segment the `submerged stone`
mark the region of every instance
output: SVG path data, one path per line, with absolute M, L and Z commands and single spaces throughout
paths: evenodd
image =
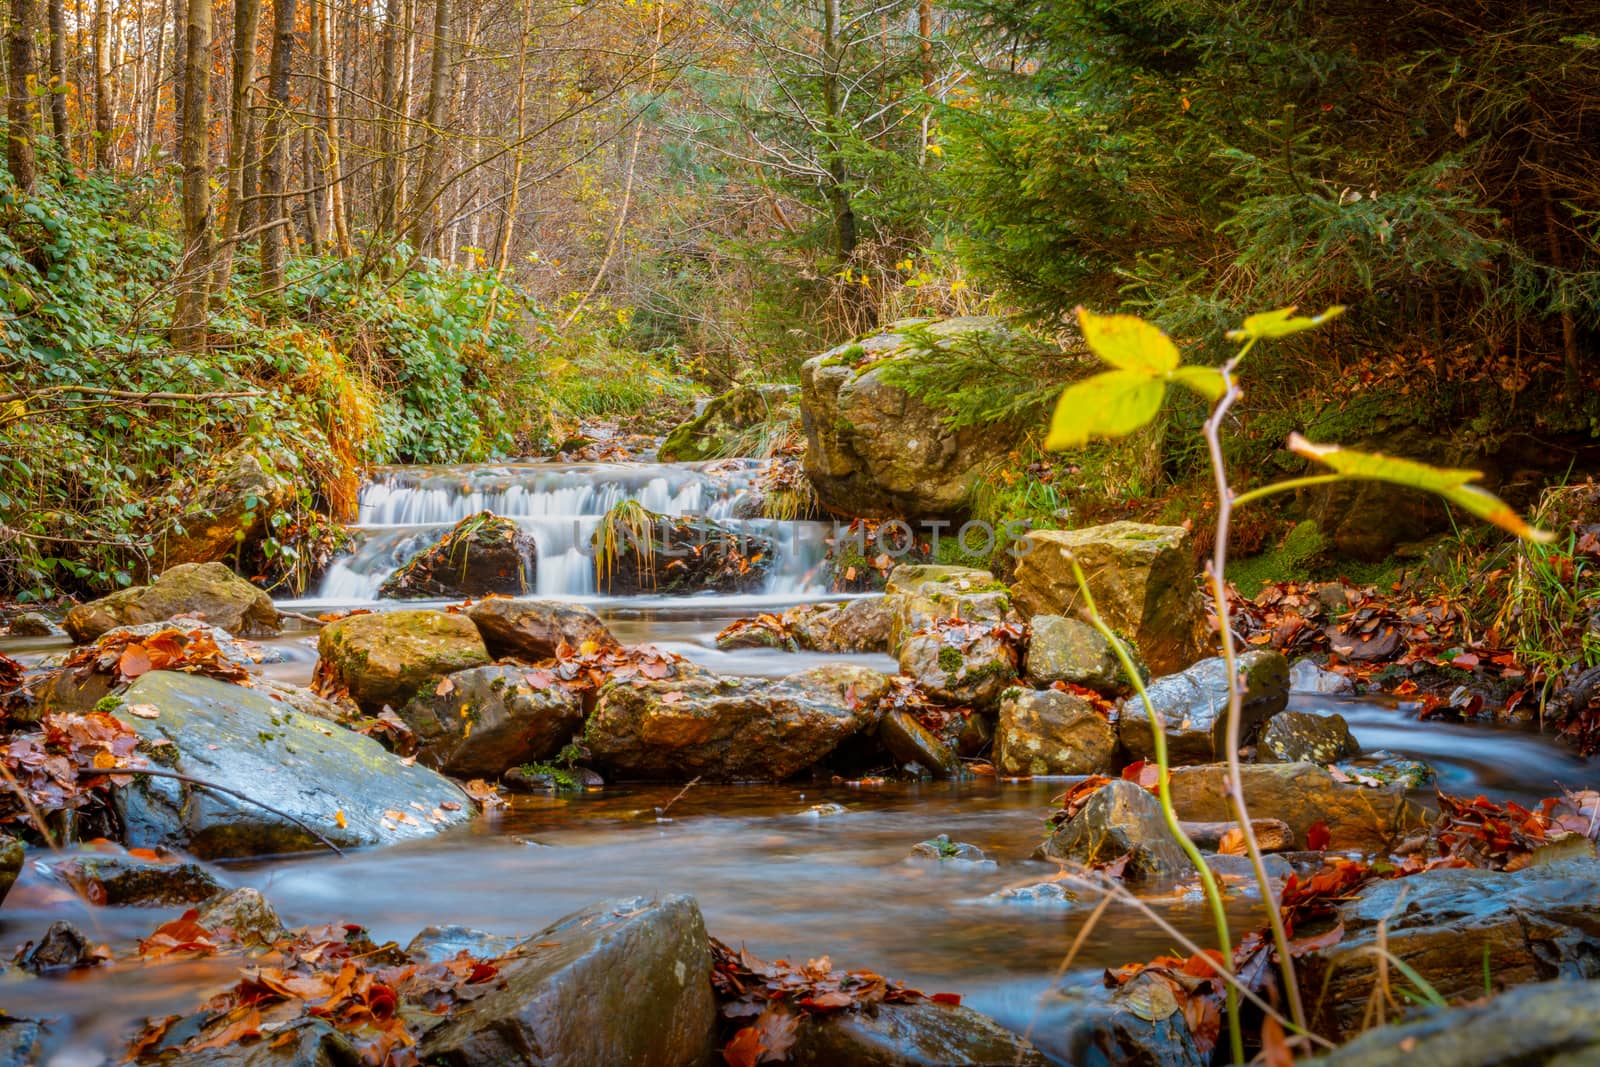
M 1067 860 L 1089 866 L 1105 866 L 1128 854 L 1130 858 L 1124 873 L 1131 878 L 1173 877 L 1192 870 L 1191 863 L 1167 827 L 1157 798 L 1131 781 L 1113 780 L 1097 790 L 1072 818 L 1056 828 L 1047 841 L 1036 850 L 1035 858 Z

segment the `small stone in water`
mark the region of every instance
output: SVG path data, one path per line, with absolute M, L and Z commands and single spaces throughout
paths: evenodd
M 1077 903 L 1076 895 L 1070 892 L 1057 882 L 1045 882 L 1031 885 L 1003 889 L 991 895 L 988 899 L 996 902 L 1035 905 L 1068 905 Z
M 934 838 L 917 844 L 911 850 L 911 859 L 933 859 L 941 862 L 951 860 L 974 864 L 986 862 L 987 858 L 982 849 L 968 843 L 951 841 L 947 834 L 941 834 Z
M 848 811 L 843 805 L 831 802 L 825 802 L 812 805 L 806 809 L 802 814 L 818 818 L 843 814 Z

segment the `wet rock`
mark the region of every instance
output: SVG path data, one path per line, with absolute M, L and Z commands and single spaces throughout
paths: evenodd
M 961 757 L 972 758 L 979 756 L 992 745 L 994 734 L 994 724 L 986 714 L 976 712 L 964 716 L 955 740 L 956 753 Z
M 970 1008 L 923 1002 L 879 1004 L 873 1012 L 844 1012 L 802 1020 L 785 1062 L 798 1067 L 926 1067 L 933 1064 L 948 1067 L 1042 1067 L 1049 1062 L 1027 1040 Z
M 1337 944 L 1302 961 L 1301 983 L 1314 1027 L 1332 1038 L 1358 1032 L 1377 978 L 1376 947 L 1381 924 L 1385 949 L 1410 967 L 1448 1001 L 1472 1000 L 1484 996 L 1486 968 L 1495 989 L 1564 977 L 1600 977 L 1600 862 L 1587 858 L 1533 866 L 1513 873 L 1467 869 L 1440 869 L 1404 878 L 1374 883 L 1338 907 L 1336 920 L 1345 926 L 1345 937 Z M 1391 964 L 1389 981 L 1394 989 L 1408 988 L 1407 980 Z
M 1185 1019 L 1166 985 L 1152 976 L 1142 976 L 1113 991 L 1102 986 L 1063 988 L 1042 999 L 1033 1031 L 1042 1051 L 1061 1063 L 1097 1067 L 1204 1067 L 1212 1061 L 1197 1050 Z
M 603 786 L 604 782 L 600 775 L 584 767 L 559 766 L 547 763 L 519 765 L 509 768 L 501 776 L 501 786 L 512 792 L 530 794 L 546 794 L 566 792 L 578 792 Z
M 1277 818 L 1287 823 L 1302 843 L 1311 824 L 1322 820 L 1330 832 L 1330 848 L 1383 853 L 1427 821 L 1427 812 L 1406 798 L 1402 789 L 1394 788 L 1375 789 L 1336 780 L 1326 769 L 1310 763 L 1246 764 L 1241 769 L 1245 800 L 1253 818 Z M 1173 768 L 1170 783 L 1174 804 L 1182 819 L 1200 821 L 1226 821 L 1234 817 L 1224 789 L 1226 766 L 1214 764 Z
M 284 504 L 293 492 L 293 479 L 269 466 L 256 452 L 239 449 L 225 457 L 215 472 L 185 492 L 181 513 L 159 540 L 155 557 L 167 566 L 191 563 L 211 563 L 226 560 L 266 536 L 270 515 Z
M 1152 705 L 1165 724 L 1169 761 L 1174 766 L 1226 759 L 1226 724 L 1228 701 L 1228 683 L 1225 663 L 1220 656 L 1199 662 L 1181 673 L 1157 679 L 1146 688 Z M 1268 650 L 1253 650 L 1240 655 L 1237 662 L 1244 677 L 1241 711 L 1241 743 L 1248 745 L 1262 724 L 1286 708 L 1288 693 L 1288 665 L 1282 654 Z M 1136 694 L 1121 702 L 1117 729 L 1120 743 L 1131 758 L 1153 760 L 1154 750 L 1149 717 L 1143 701 Z
M 54 1043 L 49 1021 L 29 1018 L 20 1018 L 0 1011 L 0 1067 L 33 1067 L 50 1062 L 49 1057 L 50 1047 Z
M 1290 671 L 1289 682 L 1291 694 L 1345 695 L 1355 693 L 1355 684 L 1349 677 L 1338 672 L 1326 670 L 1310 660 L 1303 659 L 1294 663 Z
M 1330 763 L 1356 755 L 1360 747 L 1342 715 L 1298 711 L 1283 711 L 1270 719 L 1261 734 L 1256 758 L 1262 761 Z
M 26 612 L 11 619 L 8 630 L 9 636 L 16 637 L 45 638 L 63 636 L 65 631 L 40 612 Z
M 919 843 L 910 848 L 910 856 L 914 859 L 929 859 L 937 861 L 955 860 L 970 863 L 982 863 L 989 859 L 982 848 L 968 843 L 952 841 L 947 834 L 940 834 L 933 838 Z
M 1108 696 L 1119 696 L 1131 691 L 1131 684 L 1110 644 L 1093 626 L 1079 620 L 1055 615 L 1035 615 L 1030 622 L 1031 633 L 1025 663 L 1026 674 L 1036 685 L 1046 685 L 1058 681 L 1084 686 Z
M 1186 835 L 1200 850 L 1219 850 L 1225 841 L 1237 835 L 1242 825 L 1236 821 L 1200 822 L 1182 821 L 1180 825 Z M 1293 830 L 1288 824 L 1278 819 L 1251 819 L 1251 827 L 1257 842 L 1263 852 L 1280 852 L 1294 849 L 1296 843 Z
M 1406 791 L 1421 789 L 1433 782 L 1436 773 L 1425 761 L 1383 750 L 1373 752 L 1351 758 L 1337 764 L 1336 769 L 1359 784 L 1375 786 L 1394 786 Z
M 825 508 L 847 514 L 872 516 L 957 517 L 967 511 L 970 488 L 990 464 L 1002 459 L 1015 445 L 1016 435 L 1002 427 L 948 428 L 942 411 L 919 400 L 893 381 L 895 360 L 939 358 L 905 334 L 892 329 L 840 347 L 806 361 L 800 370 L 802 424 L 808 441 L 803 465 Z M 998 318 L 968 317 L 921 324 L 935 346 L 972 343 L 994 345 L 1038 344 L 1009 330 Z
M 1058 882 L 1042 882 L 1031 885 L 1008 887 L 989 895 L 987 900 L 997 903 L 1035 906 L 1058 907 L 1076 905 L 1079 900 L 1075 894 Z
M 1002 638 L 983 634 L 956 644 L 948 633 L 934 632 L 912 635 L 900 646 L 899 661 L 901 673 L 911 677 L 930 698 L 948 704 L 992 709 L 1016 679 L 1016 659 L 1012 646 Z
M 182 615 L 194 617 L 237 636 L 278 632 L 279 617 L 267 593 L 240 578 L 220 562 L 182 564 L 171 568 L 149 585 L 131 587 L 70 609 L 63 624 L 74 642 L 85 643 L 116 627 L 163 621 Z
M 1003 589 L 991 571 L 954 565 L 924 564 L 900 564 L 892 569 L 887 577 L 884 591 L 886 596 L 943 594 L 956 596 L 999 591 Z
M 875 727 L 880 713 L 877 704 L 889 685 L 885 675 L 863 668 L 839 665 L 803 671 L 780 680 L 698 674 L 683 678 L 608 684 L 602 689 L 583 738 L 597 765 L 618 777 L 657 780 L 685 780 L 698 776 L 713 780 L 781 780 L 817 763 L 858 730 Z
M 494 656 L 510 656 L 533 662 L 551 658 L 563 643 L 575 649 L 590 641 L 601 647 L 614 647 L 618 643 L 605 624 L 594 612 L 583 606 L 556 600 L 491 597 L 470 605 L 464 613 L 477 626 L 488 649 Z
M 490 657 L 476 626 L 467 617 L 428 610 L 407 610 L 345 617 L 325 626 L 318 637 L 319 675 L 343 685 L 362 709 L 374 715 L 385 705 L 400 709 L 416 693 L 433 688 L 444 675 L 487 664 Z
M 657 453 L 661 463 L 696 461 L 734 457 L 757 456 L 761 438 L 773 432 L 795 432 L 799 424 L 798 388 L 792 384 L 743 384 L 712 399 L 690 420 L 677 426 L 667 436 Z
M 829 817 L 846 814 L 848 810 L 841 804 L 830 802 L 825 802 L 812 805 L 801 814 L 815 818 Z
M 960 766 L 955 754 L 931 732 L 905 711 L 891 710 L 884 715 L 879 724 L 878 736 L 883 745 L 900 765 L 916 764 L 935 778 L 944 779 L 955 777 L 959 774 Z
M 418 740 L 417 757 L 421 763 L 458 778 L 497 778 L 509 768 L 554 757 L 582 724 L 582 703 L 577 695 L 560 684 L 537 689 L 526 682 L 522 668 L 507 666 L 485 666 L 452 673 L 430 690 L 423 690 L 398 712 Z
M 1559 981 L 1511 989 L 1483 1003 L 1430 1012 L 1418 1018 L 1368 1031 L 1341 1048 L 1307 1062 L 1307 1067 L 1504 1067 L 1513 1063 L 1522 1067 L 1573 1067 L 1600 1062 L 1600 982 Z
M 944 586 L 923 586 L 923 591 L 896 594 L 886 598 L 894 609 L 889 631 L 889 652 L 896 655 L 911 637 L 948 620 L 957 619 L 970 623 L 1021 623 L 1021 618 L 1014 610 L 1009 593 L 1002 591 L 971 593 L 952 592 Z
M 38 941 L 22 957 L 21 966 L 35 974 L 96 965 L 100 959 L 87 936 L 72 924 L 63 920 L 55 920 Z
M 282 654 L 273 649 L 247 641 L 235 640 L 227 630 L 195 618 L 177 617 L 161 621 L 114 627 L 108 630 L 97 640 L 118 639 L 124 636 L 143 639 L 166 630 L 178 630 L 190 635 L 203 632 L 212 639 L 224 656 L 235 662 L 246 665 L 257 663 L 277 663 L 283 660 Z
M 1009 776 L 1050 775 L 1082 775 L 1109 772 L 1117 744 L 1115 730 L 1083 696 L 1059 690 L 1028 690 L 1011 688 L 1001 701 L 996 733 L 994 765 L 999 774 Z
M 874 652 L 889 653 L 895 605 L 889 598 L 882 596 L 868 596 L 839 603 L 807 605 L 791 610 L 786 616 L 799 648 L 829 654 Z
M 1103 619 L 1113 630 L 1128 635 L 1151 670 L 1159 675 L 1180 672 L 1206 655 L 1211 642 L 1196 582 L 1191 536 L 1184 528 L 1118 522 L 1071 531 L 1051 530 L 1029 532 L 1022 542 L 1030 550 L 1018 559 L 1012 591 L 1023 615 L 1073 615 L 1079 607 L 1079 592 L 1070 561 L 1077 558 Z
M 535 589 L 536 546 L 532 537 L 522 531 L 515 521 L 486 511 L 460 520 L 440 541 L 417 553 L 385 581 L 379 591 L 380 598 L 400 599 L 474 597 L 493 594 L 522 595 Z
M 205 928 L 216 931 L 223 930 L 231 932 L 234 938 L 246 946 L 262 946 L 271 944 L 283 935 L 284 928 L 275 910 L 259 891 L 253 888 L 240 888 L 217 896 L 206 902 L 198 911 L 197 922 Z
M 778 551 L 774 540 L 742 526 L 729 528 L 707 519 L 669 517 L 644 511 L 625 501 L 626 515 L 614 508 L 604 519 L 591 540 L 598 589 L 616 595 L 682 595 L 706 592 L 736 593 L 756 589 L 764 583 Z
M 0 903 L 2 903 L 19 876 L 25 859 L 25 848 L 20 840 L 0 832 Z
M 83 898 L 93 904 L 107 906 L 145 906 L 168 907 L 202 902 L 224 891 L 216 876 L 202 865 L 175 857 L 153 859 L 122 853 L 85 851 L 48 861 L 52 875 L 68 884 Z
M 495 987 L 428 1033 L 418 1045 L 419 1061 L 444 1067 L 478 1067 L 485 1064 L 634 1065 L 641 1067 L 702 1067 L 712 1061 L 716 1011 L 710 984 L 711 960 L 708 937 L 698 908 L 692 897 L 674 896 L 654 901 L 639 899 L 598 904 L 560 920 L 499 958 Z
M 178 1050 L 183 1041 L 197 1035 L 205 1015 L 196 1015 L 175 1024 L 164 1036 L 160 1043 L 135 1062 L 157 1064 L 167 1067 L 349 1067 L 363 1062 L 361 1052 L 355 1044 L 325 1020 L 302 1016 L 274 1032 L 272 1039 L 247 1043 L 235 1041 L 218 1048 Z
M 170 741 L 152 751 L 170 769 L 228 787 L 291 814 L 343 847 L 380 845 L 428 835 L 472 817 L 474 803 L 451 782 L 423 766 L 408 765 L 368 737 L 305 716 L 250 689 L 198 675 L 159 671 L 144 675 L 126 692 L 126 704 L 149 704 L 160 711 L 155 720 L 116 713 L 147 742 Z M 322 845 L 306 830 L 255 804 L 174 779 L 143 777 L 114 794 L 130 847 L 179 849 L 207 859 L 322 849 Z
M 348 698 L 338 701 L 327 699 L 306 688 L 267 677 L 258 676 L 253 681 L 255 691 L 308 716 L 343 727 L 350 727 L 363 717 L 359 708 Z
M 1103 866 L 1131 853 L 1125 872 L 1131 878 L 1172 877 L 1193 869 L 1184 853 L 1168 830 L 1158 800 L 1146 790 L 1129 781 L 1114 780 L 1099 789 L 1070 820 L 1056 828 L 1047 841 L 1036 850 L 1035 858 L 1064 860 L 1091 866 Z
M 436 963 L 451 960 L 464 952 L 473 957 L 490 958 L 498 956 L 512 949 L 521 939 L 507 935 L 498 935 L 460 925 L 429 926 L 418 933 L 404 950 L 407 956 L 420 963 Z

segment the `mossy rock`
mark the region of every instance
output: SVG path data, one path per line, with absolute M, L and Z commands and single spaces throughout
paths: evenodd
M 477 626 L 466 616 L 428 610 L 410 610 L 351 616 L 326 625 L 319 636 L 319 674 L 344 686 L 362 709 L 374 715 L 386 705 L 398 709 L 422 689 L 457 671 L 488 664 L 491 660 Z
M 532 537 L 524 532 L 514 520 L 485 511 L 460 520 L 441 540 L 416 554 L 382 583 L 379 598 L 399 599 L 479 597 L 497 594 L 515 596 L 529 593 L 536 588 L 536 546 Z
M 164 621 L 180 615 L 192 616 L 237 636 L 277 633 L 281 622 L 269 596 L 218 562 L 180 564 L 169 569 L 148 585 L 131 587 L 71 609 L 62 623 L 74 642 L 89 642 L 116 627 Z
M 657 453 L 662 462 L 700 461 L 752 454 L 751 446 L 758 443 L 756 439 L 770 434 L 780 436 L 799 431 L 798 387 L 786 384 L 756 384 L 739 386 L 709 401 L 695 417 L 672 430 Z

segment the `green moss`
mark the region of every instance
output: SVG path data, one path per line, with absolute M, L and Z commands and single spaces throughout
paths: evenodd
M 93 709 L 95 712 L 108 713 L 113 713 L 122 705 L 121 697 L 117 695 L 109 695 L 100 699 L 95 705 Z
M 845 346 L 833 354 L 823 359 L 819 365 L 823 367 L 836 367 L 840 366 L 853 367 L 866 353 L 864 346 L 858 343 L 853 343 Z
M 1327 547 L 1327 540 L 1315 520 L 1305 520 L 1293 527 L 1278 547 L 1249 559 L 1229 561 L 1228 576 L 1244 595 L 1253 597 L 1267 584 L 1279 581 L 1302 580 L 1310 576 L 1318 557 Z
M 523 764 L 518 770 L 526 778 L 546 778 L 552 782 L 558 791 L 579 791 L 583 788 L 576 774 L 569 768 L 546 762 Z
M 938 666 L 947 675 L 955 675 L 962 671 L 965 665 L 965 658 L 959 650 L 950 646 L 942 646 L 938 654 Z

